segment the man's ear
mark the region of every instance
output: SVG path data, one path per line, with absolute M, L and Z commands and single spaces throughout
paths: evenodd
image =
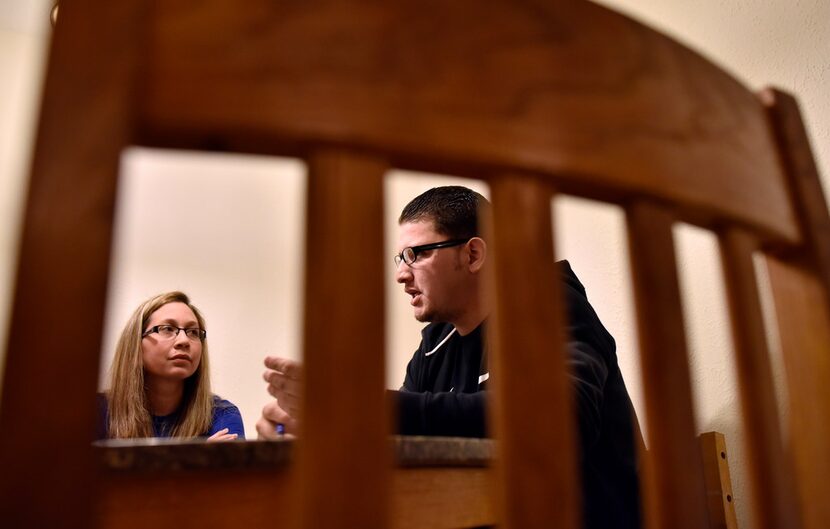
M 483 267 L 486 260 L 487 252 L 487 246 L 485 241 L 479 237 L 474 237 L 467 242 L 468 262 L 468 268 L 471 273 L 479 273 Z

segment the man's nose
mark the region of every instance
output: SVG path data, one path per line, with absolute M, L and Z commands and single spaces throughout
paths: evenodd
M 411 270 L 410 266 L 403 261 L 399 261 L 401 262 L 397 265 L 395 277 L 397 283 L 404 283 L 409 280 L 412 276 Z

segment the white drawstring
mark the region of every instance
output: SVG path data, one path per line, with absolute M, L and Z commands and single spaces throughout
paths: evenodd
M 425 356 L 429 356 L 435 353 L 439 348 L 443 346 L 446 341 L 457 331 L 454 327 L 453 330 L 437 345 L 431 350 L 429 352 L 425 353 Z

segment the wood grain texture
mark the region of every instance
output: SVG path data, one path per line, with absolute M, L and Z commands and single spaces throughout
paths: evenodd
M 191 527 L 225 529 L 229 527 L 268 528 L 280 529 L 289 526 L 290 521 L 296 514 L 297 506 L 292 488 L 296 486 L 296 477 L 287 467 L 268 471 L 230 471 L 210 470 L 183 472 L 138 472 L 105 474 L 102 478 L 101 496 L 96 514 L 98 527 L 125 529 L 179 529 Z
M 779 240 L 794 241 L 798 234 L 760 102 L 739 83 L 698 55 L 643 25 L 589 2 L 494 1 L 382 0 L 346 3 L 336 0 L 293 1 L 252 0 L 242 9 L 231 8 L 232 0 L 173 0 L 156 3 L 158 22 L 152 28 L 147 90 L 144 105 L 146 141 L 175 138 L 184 145 L 229 145 L 236 149 L 278 153 L 312 141 L 382 149 L 396 167 L 451 173 L 475 165 L 529 171 L 557 178 L 559 190 L 618 201 L 636 193 L 676 204 L 679 217 L 709 224 L 727 218 L 757 227 Z M 754 201 L 739 200 L 746 188 L 753 188 Z
M 226 529 L 230 526 L 254 529 L 282 529 L 289 526 L 297 508 L 293 491 L 297 484 L 297 475 L 287 467 L 270 471 L 214 471 L 113 474 L 105 476 L 102 497 L 96 517 L 99 527 L 126 529 L 180 529 L 184 527 L 198 527 L 206 529 Z M 391 477 L 389 495 L 392 499 L 389 529 L 454 529 L 494 524 L 496 520 L 491 500 L 493 470 L 485 468 L 414 468 L 395 470 Z
M 788 447 L 795 461 L 797 484 L 804 525 L 806 529 L 822 529 L 830 526 L 830 504 L 827 500 L 830 490 L 827 478 L 830 473 L 830 354 L 830 302 L 819 273 L 805 261 L 783 260 L 769 256 L 766 260 L 778 324 L 778 329 L 785 366 L 789 402 Z
M 396 469 L 393 476 L 392 513 L 390 527 L 397 529 L 451 529 L 468 528 L 495 525 L 499 519 L 496 514 L 494 496 L 496 488 L 494 470 L 486 468 L 451 468 Z
M 78 0 L 61 7 L 61 19 L 55 31 L 50 52 L 24 219 L 4 374 L 0 428 L 5 433 L 0 441 L 0 518 L 7 527 L 90 527 L 97 482 L 91 446 L 96 418 L 95 395 L 97 387 L 119 154 L 132 138 L 133 79 L 137 68 L 136 48 L 141 44 L 134 31 L 143 20 L 140 2 L 130 0 L 105 4 L 90 0 Z
M 643 479 L 645 526 L 649 529 L 665 528 L 690 529 L 705 527 L 707 523 L 705 487 L 700 453 L 696 438 L 689 374 L 688 357 L 672 230 L 674 217 L 662 207 L 645 202 L 638 202 L 626 208 L 634 296 L 636 311 L 649 449 Z
M 298 445 L 298 463 L 300 480 L 301 527 L 311 529 L 326 527 L 380 529 L 388 525 L 389 473 L 393 462 L 386 436 L 390 433 L 390 417 L 385 405 L 383 251 L 383 176 L 387 166 L 382 160 L 352 152 L 321 149 L 310 155 L 309 164 L 305 280 L 306 287 L 305 306 L 304 361 L 306 378 L 301 441 Z
M 499 473 L 499 515 L 503 528 L 528 529 L 553 527 L 575 529 L 580 526 L 580 489 L 578 485 L 574 412 L 565 372 L 565 340 L 563 302 L 559 273 L 554 264 L 551 206 L 552 190 L 542 179 L 515 175 L 505 175 L 490 182 L 493 212 L 492 228 L 490 236 L 495 269 L 494 295 L 492 379 L 495 384 L 494 397 L 491 402 L 495 427 L 493 433 L 498 442 L 497 469 Z
M 734 504 L 735 499 L 733 493 L 725 438 L 723 434 L 718 432 L 705 432 L 699 435 L 701 453 L 703 458 L 710 529 L 737 529 L 737 521 Z
M 720 234 L 719 239 L 735 354 L 738 385 L 741 400 L 743 425 L 746 433 L 747 469 L 750 476 L 749 482 L 753 497 L 750 503 L 755 513 L 754 519 L 759 529 L 774 529 L 782 527 L 797 527 L 801 525 L 792 476 L 793 467 L 790 454 L 784 452 L 770 358 L 752 254 L 757 248 L 757 240 L 739 229 L 726 229 Z

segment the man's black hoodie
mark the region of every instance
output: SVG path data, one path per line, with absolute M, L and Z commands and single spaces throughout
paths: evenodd
M 568 313 L 568 367 L 577 406 L 583 487 L 584 527 L 592 529 L 634 529 L 640 527 L 639 494 L 636 452 L 641 433 L 617 361 L 614 339 L 603 326 L 587 298 L 584 288 L 566 260 L 557 263 L 562 278 Z M 486 408 L 489 371 L 483 338 L 486 322 L 465 336 L 461 336 L 450 323 L 435 322 L 423 328 L 421 345 L 408 364 L 403 385 L 399 392 L 392 392 L 398 403 L 399 415 L 399 434 L 408 435 L 487 437 Z

